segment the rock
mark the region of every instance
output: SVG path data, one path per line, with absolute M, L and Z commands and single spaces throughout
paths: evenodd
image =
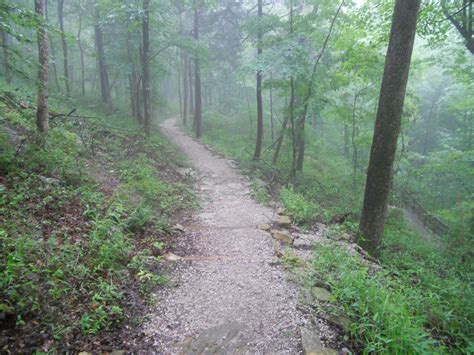
M 250 353 L 248 347 L 248 341 L 244 335 L 246 332 L 246 326 L 239 324 L 230 323 L 228 324 L 224 324 L 206 330 L 196 337 L 186 339 L 181 345 L 181 350 L 176 353 L 184 355 L 199 354 L 246 354 Z
M 179 261 L 183 259 L 183 258 L 173 253 L 169 252 L 164 255 L 164 258 L 169 261 Z
M 323 345 L 320 340 L 319 334 L 307 328 L 302 327 L 300 330 L 302 345 L 304 355 L 332 355 L 338 354 L 338 351 L 328 348 L 323 347 Z
M 341 240 L 349 242 L 352 241 L 353 237 L 347 233 L 343 233 L 339 235 L 338 240 Z
M 281 226 L 286 228 L 290 228 L 291 226 L 291 220 L 288 216 L 282 215 L 280 215 L 277 221 L 277 223 Z
M 313 250 L 313 243 L 310 241 L 305 239 L 297 238 L 296 239 L 293 246 L 293 247 L 298 250 L 304 250 L 309 251 Z
M 47 185 L 58 185 L 60 184 L 60 180 L 55 178 L 49 178 L 41 175 L 37 176 L 39 177 L 40 181 Z
M 327 314 L 321 314 L 320 317 L 325 320 L 332 324 L 337 326 L 342 329 L 346 333 L 350 331 L 351 320 L 349 318 L 342 316 Z
M 273 230 L 272 229 L 271 234 L 273 238 L 286 244 L 293 244 L 294 240 L 294 239 L 290 234 L 288 231 L 282 230 Z
M 184 227 L 180 224 L 177 224 L 173 226 L 173 229 L 181 232 L 185 232 L 185 231 Z
M 285 212 L 284 208 L 280 207 L 279 207 L 276 212 L 278 215 L 284 215 L 285 213 Z
M 262 230 L 267 231 L 271 229 L 271 226 L 269 224 L 263 223 L 259 225 L 258 224 L 258 229 Z
M 326 302 L 331 300 L 332 298 L 333 300 L 333 296 L 330 292 L 323 288 L 319 287 L 312 287 L 311 289 L 311 293 L 314 298 L 320 301 L 322 301 Z
M 108 354 L 111 355 L 122 355 L 126 354 L 126 351 L 122 350 L 115 350 L 110 353 Z

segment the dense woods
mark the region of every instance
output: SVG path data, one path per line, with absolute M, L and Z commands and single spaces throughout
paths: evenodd
M 1 61 L 0 96 L 0 296 L 0 351 L 77 351 L 106 334 L 111 343 L 117 343 L 133 309 L 142 308 L 149 293 L 166 282 L 159 262 L 173 247 L 173 225 L 197 206 L 189 176 L 180 172 L 186 160 L 159 132 L 159 123 L 173 116 L 183 131 L 237 162 L 249 179 L 253 198 L 260 203 L 284 210 L 297 229 L 316 232 L 325 229 L 324 236 L 336 243 L 313 249 L 312 260 L 303 268 L 308 285 L 328 287 L 334 295 L 332 307 L 350 321 L 344 336 L 353 353 L 472 353 L 474 349 L 474 296 L 472 291 L 474 250 L 474 2 L 470 0 L 209 0 L 176 1 L 148 0 L 4 0 L 0 2 Z M 377 265 L 376 272 L 338 244 L 343 235 L 366 260 Z M 291 255 L 282 262 L 293 268 L 302 267 Z M 28 342 L 18 340 L 33 334 Z

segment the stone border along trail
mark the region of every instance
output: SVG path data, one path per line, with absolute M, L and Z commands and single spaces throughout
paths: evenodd
M 249 195 L 249 180 L 241 175 L 228 161 L 213 154 L 200 143 L 183 133 L 176 127 L 174 118 L 161 123 L 162 132 L 185 153 L 192 163 L 199 176 L 197 189 L 200 193 L 202 208 L 193 219 L 183 236 L 178 237 L 176 254 L 180 257 L 171 281 L 176 287 L 166 287 L 156 292 L 156 303 L 144 328 L 144 333 L 157 353 L 174 354 L 208 354 L 303 353 L 300 328 L 310 321 L 297 307 L 298 290 L 296 285 L 288 281 L 283 267 L 275 263 L 273 240 L 269 233 L 258 229 L 258 224 L 269 223 L 277 217 L 274 211 L 255 202 Z

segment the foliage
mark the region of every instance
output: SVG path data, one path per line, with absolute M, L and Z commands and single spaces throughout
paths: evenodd
M 130 120 L 123 121 L 119 116 L 105 124 L 100 118 L 79 126 L 72 118 L 53 123 L 46 145 L 37 146 L 32 134 L 32 112 L 27 109 L 20 110 L 10 102 L 1 106 L 1 123 L 11 134 L 1 134 L 0 216 L 1 272 L 0 283 L 1 295 L 0 312 L 13 321 L 16 332 L 41 332 L 57 340 L 71 339 L 76 330 L 88 336 L 114 329 L 130 315 L 130 303 L 126 300 L 135 289 L 145 300 L 152 289 L 167 280 L 159 270 L 160 256 L 167 244 L 168 219 L 175 213 L 194 206 L 196 201 L 188 188 L 172 176 L 178 154 L 169 147 L 164 139 L 157 135 L 146 141 L 129 128 Z M 62 111 L 71 110 L 63 102 L 53 99 L 53 108 Z M 10 135 L 19 136 L 24 142 L 17 153 Z M 116 178 L 118 186 L 103 192 L 103 178 L 107 185 Z M 17 90 L 15 102 L 26 99 L 28 91 Z M 96 112 L 78 107 L 87 116 L 96 116 Z M 42 340 L 33 334 L 31 341 L 36 344 Z M 122 179 L 113 177 L 120 170 Z

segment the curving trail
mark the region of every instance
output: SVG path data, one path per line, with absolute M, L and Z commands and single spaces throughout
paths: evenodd
M 283 268 L 275 264 L 274 249 L 269 233 L 257 229 L 258 224 L 267 223 L 274 218 L 274 211 L 253 201 L 249 195 L 249 182 L 228 161 L 213 154 L 201 144 L 179 130 L 172 118 L 161 124 L 162 130 L 190 159 L 199 176 L 198 188 L 202 202 L 202 209 L 185 228 L 187 232 L 179 239 L 176 254 L 187 258 L 177 262 L 178 266 L 172 281 L 177 286 L 159 291 L 156 295 L 157 305 L 145 329 L 145 333 L 152 341 L 158 353 L 293 353 L 301 353 L 299 326 L 306 322 L 297 309 L 297 287 L 287 281 Z

